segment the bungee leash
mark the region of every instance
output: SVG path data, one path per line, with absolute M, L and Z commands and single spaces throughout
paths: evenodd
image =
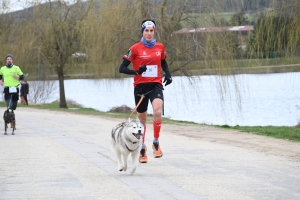
M 144 98 L 146 96 L 142 95 L 141 96 L 141 97 L 138 103 L 131 113 L 125 120 L 123 123 L 127 121 L 132 115 L 136 110 Z

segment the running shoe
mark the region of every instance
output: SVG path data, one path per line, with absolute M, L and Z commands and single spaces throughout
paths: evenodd
M 148 159 L 148 158 L 146 154 L 147 149 L 146 145 L 143 144 L 144 148 L 141 149 L 139 157 L 139 162 L 142 163 L 147 163 Z
M 163 156 L 163 154 L 160 148 L 160 147 L 159 143 L 153 143 L 152 146 L 153 150 L 153 154 L 154 158 L 159 158 Z

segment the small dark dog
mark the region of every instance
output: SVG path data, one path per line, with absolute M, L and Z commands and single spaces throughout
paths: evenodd
M 15 120 L 15 115 L 13 111 L 14 110 L 8 109 L 4 111 L 4 115 L 3 115 L 5 130 L 4 135 L 8 135 L 7 134 L 8 123 L 9 125 L 11 122 L 13 130 L 12 131 L 12 135 L 14 135 L 14 130 L 16 129 L 15 127 L 15 123 L 14 118 Z

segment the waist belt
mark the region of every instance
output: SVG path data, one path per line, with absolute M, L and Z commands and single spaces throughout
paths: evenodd
M 15 86 L 6 86 L 3 88 L 15 87 L 19 87 L 19 85 Z

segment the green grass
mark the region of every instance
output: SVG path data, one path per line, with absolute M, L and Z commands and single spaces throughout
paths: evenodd
M 20 104 L 19 102 L 18 107 L 25 107 L 41 109 L 46 109 L 56 111 L 66 112 L 79 114 L 100 116 L 110 118 L 114 118 L 118 119 L 125 120 L 129 117 L 130 113 L 114 112 L 104 112 L 91 108 L 85 108 L 78 104 L 73 102 L 67 102 L 68 108 L 59 108 L 59 104 L 57 101 L 50 103 L 46 104 L 30 105 L 29 106 Z M 177 120 L 172 120 L 167 118 L 163 118 L 163 123 L 174 124 L 192 124 L 197 125 L 197 123 L 187 121 Z M 0 102 L 0 107 L 6 107 L 6 103 L 2 102 Z M 131 118 L 135 118 L 138 116 L 134 113 L 131 117 Z M 150 119 L 154 116 L 150 115 L 149 114 L 149 119 Z
M 277 126 L 233 126 L 223 125 L 221 126 L 213 126 L 220 128 L 236 130 L 248 133 L 267 136 L 271 137 L 276 138 L 295 141 L 300 142 L 300 127 L 298 126 L 293 127 L 281 126 L 275 127 Z M 18 103 L 18 107 L 28 107 L 40 109 L 48 109 L 50 110 L 66 112 L 79 114 L 100 116 L 110 118 L 120 119 L 123 121 L 129 117 L 130 113 L 112 112 L 103 112 L 96 110 L 92 108 L 85 108 L 73 102 L 68 102 L 68 109 L 63 108 L 59 108 L 58 102 L 54 102 L 47 104 L 33 105 L 25 106 Z M 163 123 L 170 124 L 181 124 L 206 125 L 204 124 L 198 124 L 193 122 L 178 120 L 172 120 L 167 118 L 163 118 Z M 6 107 L 6 104 L 4 102 L 0 102 L 0 107 Z M 136 114 L 132 114 L 131 118 L 137 118 Z M 151 120 L 152 115 L 149 115 Z
M 233 127 L 226 125 L 222 125 L 224 126 L 216 126 L 222 128 L 238 130 L 243 132 L 252 133 L 260 135 L 269 136 L 275 138 L 283 139 L 287 140 L 300 141 L 300 128 L 296 126 L 295 127 L 279 126 L 280 127 L 272 126 L 233 126 Z

